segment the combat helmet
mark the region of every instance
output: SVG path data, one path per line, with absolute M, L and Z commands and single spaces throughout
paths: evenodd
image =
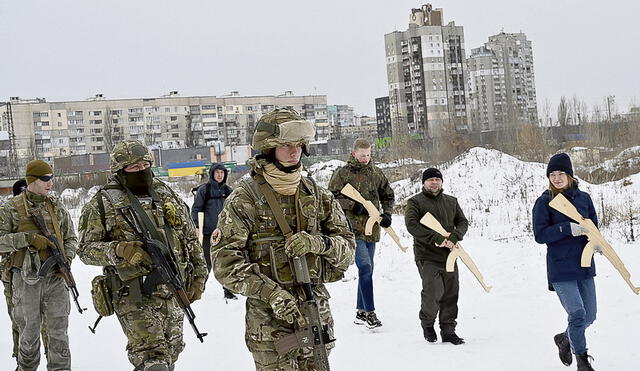
M 136 163 L 143 160 L 148 161 L 153 165 L 153 155 L 146 146 L 139 141 L 135 140 L 127 140 L 116 144 L 111 154 L 111 172 L 115 173 L 129 165 Z
M 288 108 L 279 108 L 271 111 L 260 117 L 256 125 L 252 141 L 252 145 L 255 150 L 259 150 L 264 153 L 270 149 L 289 143 L 298 143 L 302 142 L 306 147 L 315 136 L 315 126 L 310 122 L 302 118 L 295 110 Z

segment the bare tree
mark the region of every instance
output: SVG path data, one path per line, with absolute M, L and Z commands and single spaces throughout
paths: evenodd
M 557 112 L 557 119 L 560 126 L 566 126 L 568 122 L 569 112 L 569 108 L 567 100 L 564 96 L 562 96 L 558 105 Z
M 545 98 L 542 102 L 541 109 L 541 116 L 540 118 L 542 127 L 543 126 L 552 126 L 553 124 L 553 120 L 551 114 L 551 113 L 553 109 L 552 105 L 549 99 Z

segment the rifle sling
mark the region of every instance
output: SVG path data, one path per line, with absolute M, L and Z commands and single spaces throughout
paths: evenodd
M 273 213 L 279 227 L 284 234 L 286 239 L 290 238 L 294 233 L 287 222 L 283 212 L 276 198 L 272 188 L 261 174 L 257 174 L 253 177 L 258 183 L 261 192 L 265 197 L 270 208 Z M 295 209 L 296 213 L 297 229 L 300 229 L 300 214 L 298 205 L 299 191 L 299 187 L 295 195 Z
M 65 250 L 64 247 L 64 242 L 57 216 L 56 212 L 55 211 L 51 202 L 47 199 L 46 206 L 51 218 L 51 222 L 52 222 L 55 234 L 57 237 L 58 243 L 61 251 L 64 255 Z
M 164 230 L 166 239 L 158 232 L 157 228 L 144 209 L 137 198 L 128 188 L 123 186 L 122 188 L 126 193 L 129 199 L 134 212 L 138 217 L 140 221 L 153 239 L 167 244 L 169 256 L 173 261 L 174 265 L 178 263 L 174 253 L 173 237 L 173 233 L 169 225 L 165 221 L 164 226 Z M 159 203 L 160 199 L 157 193 L 150 187 L 148 191 L 150 196 L 151 196 L 154 204 Z M 176 272 L 180 278 L 180 281 L 184 282 L 179 271 Z

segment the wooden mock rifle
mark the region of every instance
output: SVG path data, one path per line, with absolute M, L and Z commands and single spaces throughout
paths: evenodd
M 594 252 L 597 251 L 604 255 L 616 269 L 635 294 L 640 294 L 640 287 L 634 286 L 630 279 L 631 275 L 620 258 L 615 251 L 602 235 L 591 219 L 583 217 L 571 203 L 560 193 L 549 203 L 549 206 L 573 220 L 587 230 L 586 237 L 588 238 L 588 242 L 584 248 L 581 257 L 581 267 L 590 267 Z
M 365 225 L 365 235 L 372 235 L 372 230 L 374 225 L 382 220 L 381 214 L 378 208 L 370 200 L 366 200 L 351 184 L 347 183 L 341 191 L 342 194 L 357 202 L 361 203 L 368 212 L 369 217 Z M 406 252 L 408 248 L 401 244 L 400 239 L 393 228 L 391 226 L 382 228 L 390 235 L 393 240 L 402 251 Z
M 454 272 L 454 265 L 457 258 L 459 257 L 462 261 L 474 275 L 480 284 L 487 293 L 489 293 L 492 287 L 487 285 L 484 281 L 483 277 L 474 261 L 468 253 L 463 248 L 459 241 L 457 242 L 449 254 L 446 263 L 446 272 Z M 420 220 L 420 223 L 446 238 L 449 238 L 450 233 L 446 231 L 438 221 L 431 213 L 427 212 Z

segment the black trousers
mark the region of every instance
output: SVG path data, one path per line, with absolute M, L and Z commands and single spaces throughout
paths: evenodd
M 211 258 L 211 235 L 213 234 L 204 234 L 203 237 L 203 243 L 202 245 L 205 259 L 208 271 L 209 272 L 211 272 L 212 267 Z
M 422 328 L 433 327 L 436 319 L 439 315 L 440 334 L 450 334 L 455 332 L 456 322 L 458 311 L 457 303 L 459 290 L 459 281 L 457 265 L 454 272 L 446 272 L 444 265 L 423 261 L 417 261 L 416 264 L 422 280 L 421 303 L 421 308 L 419 314 Z

